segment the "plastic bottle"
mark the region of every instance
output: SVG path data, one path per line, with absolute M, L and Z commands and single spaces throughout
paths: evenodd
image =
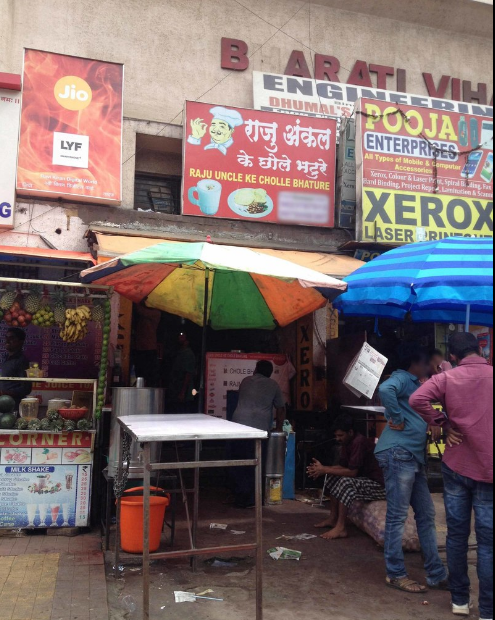
M 122 606 L 127 612 L 131 613 L 135 613 L 137 610 L 137 606 L 134 598 L 130 595 L 127 595 L 122 598 L 121 602 Z

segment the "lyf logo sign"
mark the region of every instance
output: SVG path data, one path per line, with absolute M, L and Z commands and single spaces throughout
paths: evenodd
M 81 135 L 56 132 L 54 133 L 53 154 L 52 164 L 56 165 L 74 168 L 82 168 L 87 169 L 89 166 L 89 136 L 85 136 Z
M 68 76 L 59 80 L 56 85 L 54 91 L 55 98 L 61 106 L 70 111 L 81 111 L 85 109 L 91 104 L 93 96 L 91 88 L 87 82 L 81 78 L 74 76 Z

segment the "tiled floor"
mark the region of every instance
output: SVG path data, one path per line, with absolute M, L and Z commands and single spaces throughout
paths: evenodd
M 107 591 L 103 556 L 101 550 L 101 540 L 98 536 L 85 535 L 74 538 L 37 536 L 0 538 L 0 620 L 108 620 Z

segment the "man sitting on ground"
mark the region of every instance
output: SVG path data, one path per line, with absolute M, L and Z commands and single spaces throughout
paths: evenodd
M 374 455 L 375 443 L 355 431 L 353 417 L 345 415 L 338 418 L 333 429 L 337 443 L 342 447 L 340 466 L 326 467 L 315 459 L 308 469 L 308 475 L 314 479 L 329 475 L 326 485 L 326 492 L 331 498 L 331 518 L 316 526 L 322 529 L 329 527 L 331 531 L 322 535 L 323 539 L 334 540 L 348 537 L 347 526 L 347 518 L 349 510 L 356 501 L 370 502 L 377 501 L 382 501 L 386 499 L 383 474 Z

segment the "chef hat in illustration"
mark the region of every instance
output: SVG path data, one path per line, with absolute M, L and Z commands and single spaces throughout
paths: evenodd
M 215 120 L 219 120 L 225 122 L 233 129 L 240 126 L 244 124 L 243 118 L 240 113 L 235 110 L 227 109 L 223 107 L 215 107 L 210 110 L 210 112 L 213 116 Z

